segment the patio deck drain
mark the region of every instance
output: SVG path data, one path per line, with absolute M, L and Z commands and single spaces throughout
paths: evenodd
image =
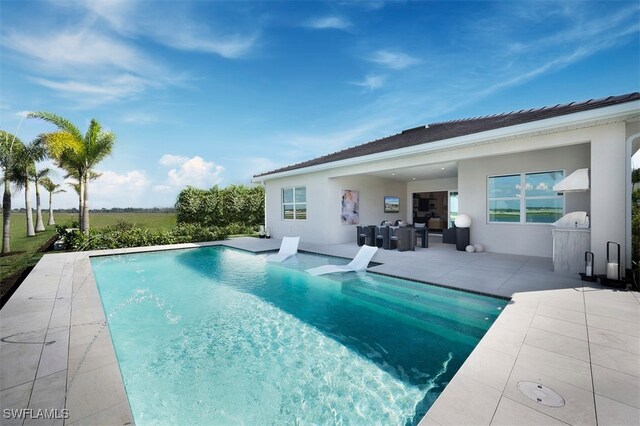
M 541 384 L 533 382 L 524 381 L 517 384 L 518 389 L 526 396 L 530 399 L 546 406 L 555 407 L 561 407 L 565 405 L 565 400 L 557 393 L 553 390 Z

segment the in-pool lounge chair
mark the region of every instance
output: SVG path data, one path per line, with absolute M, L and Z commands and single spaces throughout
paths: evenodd
M 299 242 L 300 237 L 283 237 L 279 251 L 277 254 L 274 254 L 267 257 L 267 262 L 281 262 L 294 255 L 297 253 Z
M 346 265 L 325 265 L 305 270 L 310 274 L 315 276 L 332 273 L 353 272 L 361 271 L 366 269 L 370 261 L 375 254 L 378 248 L 373 246 L 364 245 L 360 249 L 358 253 L 350 263 Z

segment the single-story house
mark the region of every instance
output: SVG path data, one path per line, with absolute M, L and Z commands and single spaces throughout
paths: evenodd
M 332 244 L 356 241 L 355 225 L 379 224 L 384 220 L 392 221 L 423 222 L 434 232 L 449 227 L 457 214 L 467 214 L 472 220 L 470 229 L 471 243 L 482 243 L 488 252 L 552 257 L 552 223 L 568 212 L 583 211 L 588 212 L 590 227 L 590 249 L 595 255 L 595 273 L 605 273 L 607 241 L 621 243 L 623 268 L 631 266 L 631 156 L 640 148 L 640 93 L 636 93 L 487 116 L 429 124 L 300 163 L 255 175 L 253 181 L 264 185 L 266 195 L 266 224 L 274 237 L 300 236 L 303 241 Z M 589 190 L 557 192 L 552 188 L 578 169 L 588 169 Z

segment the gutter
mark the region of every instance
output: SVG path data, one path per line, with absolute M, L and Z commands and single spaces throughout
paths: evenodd
M 402 156 L 423 154 L 435 151 L 464 147 L 476 144 L 489 142 L 494 140 L 519 136 L 529 133 L 543 131 L 564 126 L 577 125 L 593 121 L 620 118 L 633 113 L 640 114 L 640 100 L 620 104 L 531 122 L 457 137 L 434 142 L 426 143 L 404 148 L 340 160 L 276 173 L 252 177 L 252 183 L 263 183 L 269 180 L 332 169 L 346 166 L 350 166 L 374 161 L 397 158 Z

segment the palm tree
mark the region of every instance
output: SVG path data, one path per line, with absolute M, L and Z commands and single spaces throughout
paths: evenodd
M 49 192 L 49 212 L 48 225 L 55 225 L 54 215 L 53 214 L 52 199 L 52 195 L 59 193 L 66 192 L 66 190 L 62 189 L 60 184 L 56 184 L 47 177 L 45 177 L 41 182 L 42 186 Z
M 84 193 L 82 185 L 80 184 L 80 180 L 77 173 L 71 172 L 63 176 L 67 179 L 71 178 L 75 180 L 66 183 L 73 188 L 79 198 L 79 210 L 78 208 L 79 215 L 79 219 L 78 223 L 82 225 L 83 213 L 84 197 Z M 94 180 L 101 176 L 101 174 L 91 170 L 88 177 L 88 181 Z
M 36 141 L 24 146 L 20 153 L 17 157 L 11 173 L 14 178 L 14 181 L 18 189 L 24 189 L 25 197 L 25 203 L 27 227 L 27 236 L 35 236 L 35 232 L 33 224 L 33 220 L 30 193 L 30 182 L 36 174 L 36 170 L 35 163 L 44 159 L 46 154 L 43 146 Z
M 88 182 L 95 166 L 107 156 L 111 154 L 116 135 L 109 131 L 104 131 L 98 120 L 92 119 L 84 137 L 80 132 L 77 127 L 63 117 L 47 112 L 29 113 L 29 117 L 42 119 L 58 126 L 58 131 L 40 135 L 39 140 L 46 145 L 50 155 L 56 162 L 58 166 L 66 170 L 72 176 L 76 176 L 80 185 L 79 192 L 81 227 L 81 232 L 89 233 L 89 203 Z
M 11 208 L 11 192 L 10 183 L 15 181 L 15 176 L 12 175 L 15 170 L 15 164 L 25 145 L 16 136 L 4 131 L 0 130 L 0 166 L 2 169 L 2 180 L 4 184 L 3 205 L 3 226 L 2 255 L 10 253 L 10 230 Z
M 40 170 L 36 170 L 34 174 L 31 178 L 34 183 L 35 187 L 36 195 L 36 224 L 35 231 L 38 232 L 45 231 L 45 229 L 42 218 L 41 205 L 41 201 L 39 189 L 39 185 L 42 185 L 42 181 L 47 178 L 51 171 L 48 167 Z

